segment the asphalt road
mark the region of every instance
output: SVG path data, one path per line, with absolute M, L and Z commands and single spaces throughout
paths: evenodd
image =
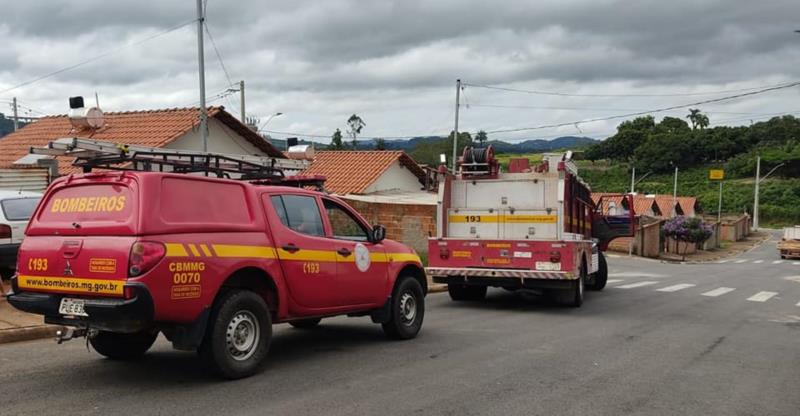
M 175 352 L 162 339 L 141 363 L 117 363 L 102 358 L 78 340 L 59 346 L 50 341 L 0 345 L 0 415 L 94 414 L 365 415 L 422 414 L 475 415 L 800 415 L 800 261 L 779 261 L 774 241 L 722 264 L 678 265 L 621 257 L 609 258 L 612 282 L 604 292 L 590 293 L 582 309 L 560 308 L 541 298 L 526 298 L 501 290 L 492 290 L 484 303 L 455 303 L 445 294 L 429 295 L 424 327 L 418 339 L 402 342 L 385 341 L 380 328 L 365 318 L 330 318 L 315 330 L 296 330 L 284 325 L 277 327 L 266 372 L 248 379 L 226 382 L 208 376 L 192 353 Z

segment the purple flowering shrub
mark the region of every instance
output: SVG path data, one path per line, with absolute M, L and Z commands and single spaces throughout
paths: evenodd
M 712 226 L 703 222 L 701 219 L 696 217 L 688 218 L 681 216 L 677 216 L 666 221 L 663 227 L 663 231 L 665 236 L 674 238 L 676 240 L 701 244 L 711 237 L 713 230 Z

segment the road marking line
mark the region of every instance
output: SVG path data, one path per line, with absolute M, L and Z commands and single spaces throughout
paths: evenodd
M 671 286 L 670 286 L 659 289 L 657 289 L 657 291 L 662 292 L 674 292 L 688 288 L 696 286 L 695 284 L 679 284 Z
M 776 260 L 771 263 L 773 264 L 780 264 L 784 262 L 783 260 Z
M 642 282 L 632 283 L 627 285 L 617 286 L 616 288 L 624 289 L 628 289 L 641 287 L 651 285 L 659 283 L 655 281 L 644 281 Z
M 757 260 L 752 263 L 757 264 L 763 263 L 763 260 Z
M 731 260 L 721 260 L 716 262 L 718 264 L 723 264 L 728 262 L 729 261 Z
M 747 262 L 747 260 L 738 260 L 734 262 L 737 264 L 739 264 Z
M 713 297 L 717 297 L 733 291 L 736 289 L 734 288 L 725 287 L 721 287 L 704 293 L 701 294 L 704 296 Z
M 800 303 L 799 301 L 796 305 L 796 306 L 800 307 Z
M 668 276 L 661 274 L 648 273 L 636 272 L 619 272 L 617 273 L 609 273 L 609 277 L 621 278 L 622 277 L 645 278 L 662 278 Z
M 793 265 L 800 265 L 800 262 L 793 262 Z
M 762 291 L 754 295 L 747 299 L 749 301 L 760 302 L 764 302 L 768 300 L 778 294 L 777 292 Z
M 624 279 L 608 279 L 607 282 L 607 284 L 614 283 L 616 283 L 624 281 Z

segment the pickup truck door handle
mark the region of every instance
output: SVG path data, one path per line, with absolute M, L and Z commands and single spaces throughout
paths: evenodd
M 300 250 L 300 248 L 293 244 L 288 244 L 283 246 L 282 245 L 282 249 L 287 252 L 292 253 L 296 252 Z
M 349 256 L 351 253 L 352 252 L 348 249 L 346 248 L 342 248 L 338 250 L 337 249 L 337 253 L 342 256 L 345 257 Z

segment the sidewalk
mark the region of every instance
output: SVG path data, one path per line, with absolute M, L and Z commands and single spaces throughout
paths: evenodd
M 45 338 L 54 337 L 56 332 L 61 327 L 52 325 L 44 325 L 42 316 L 30 314 L 17 310 L 8 303 L 4 295 L 7 290 L 7 283 L 0 281 L 0 317 L 0 344 L 14 342 Z

